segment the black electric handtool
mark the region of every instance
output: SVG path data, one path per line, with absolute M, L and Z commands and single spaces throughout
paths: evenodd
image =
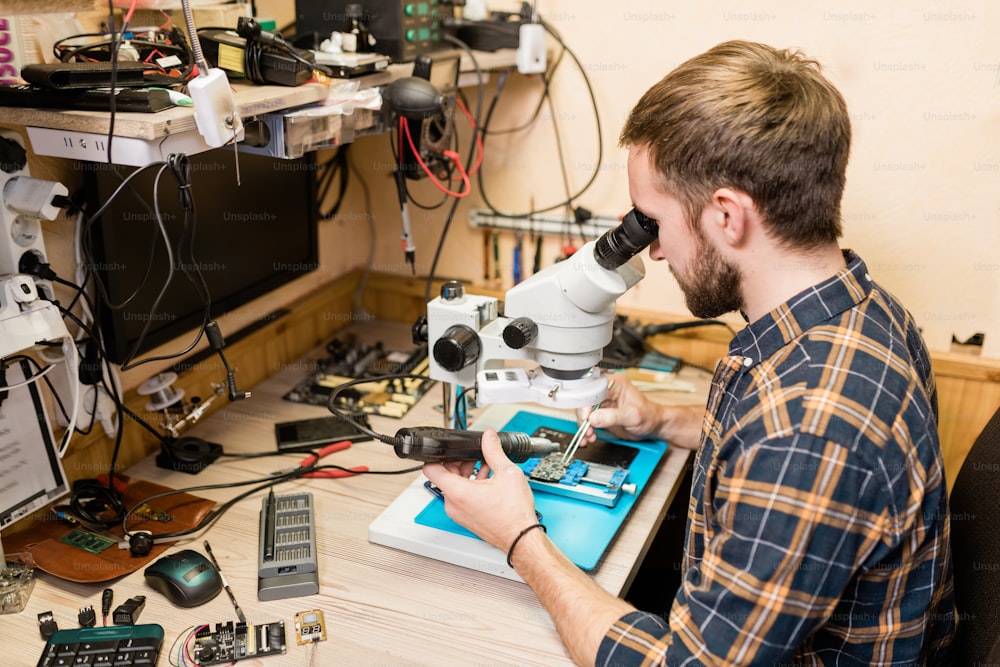
M 395 435 L 394 449 L 398 457 L 428 462 L 437 462 L 451 460 L 483 460 L 481 445 L 483 432 L 430 427 L 401 428 Z M 560 450 L 560 445 L 545 438 L 532 437 L 523 432 L 498 432 L 499 440 L 505 453 L 514 463 L 521 463 L 531 458 L 541 458 Z

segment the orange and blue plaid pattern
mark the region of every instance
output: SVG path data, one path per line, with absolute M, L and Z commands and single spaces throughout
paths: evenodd
M 949 542 L 950 520 L 937 429 L 936 394 L 927 351 L 911 317 L 893 297 L 873 283 L 861 258 L 845 252 L 849 266 L 834 277 L 802 293 L 739 332 L 714 374 L 693 481 L 687 528 L 685 573 L 668 619 L 638 611 L 625 616 L 610 629 L 600 648 L 597 665 L 908 665 L 945 664 L 956 627 Z

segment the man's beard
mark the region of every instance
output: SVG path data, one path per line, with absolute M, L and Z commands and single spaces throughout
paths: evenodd
M 725 261 L 717 249 L 708 242 L 703 235 L 698 234 L 695 259 L 686 275 L 681 275 L 671 267 L 671 271 L 674 275 L 684 295 L 686 305 L 693 315 L 699 318 L 714 318 L 726 313 L 740 310 L 743 306 L 740 274 L 735 266 Z

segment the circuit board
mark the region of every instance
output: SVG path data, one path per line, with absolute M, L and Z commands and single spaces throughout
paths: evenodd
M 310 611 L 302 612 L 297 613 L 295 617 L 295 626 L 297 642 L 300 645 L 323 641 L 327 638 L 324 616 L 322 610 L 315 609 Z
M 571 461 L 564 461 L 562 452 L 556 452 L 543 458 L 532 458 L 522 464 L 522 469 L 529 479 L 529 484 L 533 489 L 611 507 L 617 503 L 622 493 L 631 492 L 632 486 L 628 484 L 629 466 L 639 451 L 635 448 L 599 440 L 577 450 L 577 454 Z M 540 426 L 532 435 L 545 438 L 558 443 L 564 448 L 572 438 L 572 434 Z
M 207 625 L 196 633 L 193 652 L 195 664 L 203 666 L 232 663 L 240 660 L 282 654 L 286 652 L 284 621 L 254 625 L 241 622 L 235 624 L 231 622 L 216 624 L 214 632 Z
M 428 357 L 426 344 L 407 351 L 387 349 L 380 340 L 373 343 L 360 341 L 353 334 L 333 339 L 325 348 L 330 356 L 316 361 L 315 371 L 282 397 L 288 401 L 326 406 L 332 393 L 341 385 L 352 380 L 400 374 L 428 375 Z M 338 403 L 344 410 L 397 418 L 402 418 L 417 401 L 433 386 L 435 381 L 426 376 L 426 379 L 401 378 L 354 385 L 338 394 Z
M 105 537 L 81 528 L 77 528 L 72 530 L 67 534 L 59 538 L 59 541 L 76 547 L 93 554 L 98 554 L 108 548 L 117 544 L 117 542 Z

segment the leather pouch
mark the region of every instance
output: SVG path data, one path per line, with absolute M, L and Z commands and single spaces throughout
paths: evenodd
M 147 556 L 133 556 L 127 548 L 121 549 L 115 543 L 93 554 L 93 545 L 110 541 L 95 534 L 88 540 L 86 535 L 76 531 L 87 530 L 72 526 L 52 515 L 35 522 L 29 529 L 3 536 L 4 550 L 11 553 L 30 552 L 36 567 L 56 577 L 70 581 L 87 583 L 102 582 L 117 578 L 138 570 L 161 555 L 172 543 L 155 543 Z M 196 526 L 215 505 L 214 501 L 185 493 L 177 493 L 158 498 L 150 503 L 151 507 L 131 516 L 128 526 L 130 532 L 149 530 L 155 539 L 157 534 L 187 530 Z M 130 508 L 148 498 L 172 489 L 150 482 L 139 480 L 130 483 L 125 492 L 125 505 Z M 107 530 L 120 539 L 123 533 L 119 525 Z M 169 515 L 170 521 L 164 520 Z

